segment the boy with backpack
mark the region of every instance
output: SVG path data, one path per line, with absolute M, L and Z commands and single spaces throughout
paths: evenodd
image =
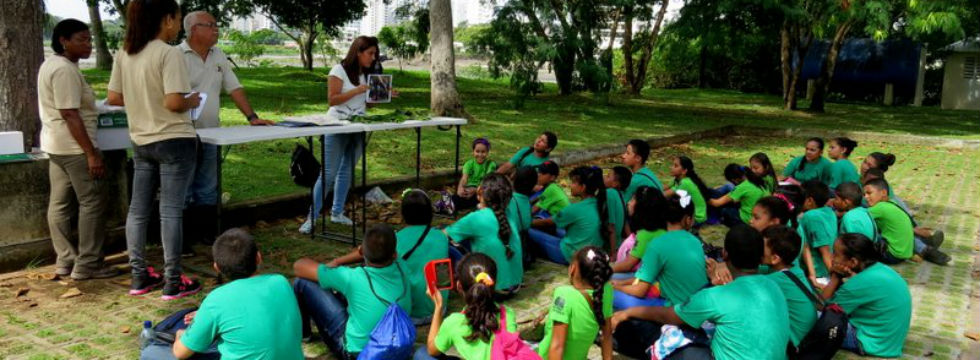
M 635 191 L 642 186 L 652 187 L 663 192 L 663 185 L 657 177 L 646 165 L 651 150 L 649 143 L 640 139 L 632 139 L 627 143 L 625 151 L 622 156 L 623 164 L 630 169 L 633 173 L 629 184 L 624 192 L 624 198 L 628 200 L 632 198 Z
M 198 310 L 184 316 L 188 326 L 185 330 L 178 330 L 172 351 L 175 358 L 185 359 L 197 353 L 206 352 L 215 341 L 222 359 L 302 359 L 300 313 L 287 279 L 279 274 L 257 274 L 257 268 L 262 258 L 252 237 L 242 229 L 235 228 L 227 231 L 217 238 L 212 248 L 215 269 L 230 281 L 213 290 L 204 300 Z
M 813 327 L 817 320 L 817 311 L 813 300 L 817 300 L 812 290 L 804 283 L 805 279 L 803 272 L 799 267 L 793 265 L 793 261 L 799 254 L 802 244 L 802 240 L 796 231 L 784 225 L 774 225 L 765 229 L 762 233 L 765 245 L 762 264 L 769 267 L 770 273 L 765 276 L 774 282 L 779 288 L 786 299 L 789 318 L 790 332 L 790 340 L 793 346 L 797 347 Z
M 360 251 L 364 259 L 364 265 L 356 267 L 332 267 L 304 257 L 294 263 L 294 271 L 298 279 L 293 283 L 305 329 L 306 321 L 311 318 L 316 325 L 323 340 L 333 354 L 339 359 L 355 359 L 374 339 L 371 333 L 394 304 L 404 312 L 412 310 L 412 296 L 406 267 L 396 253 L 397 242 L 395 233 L 387 224 L 379 224 L 371 227 L 366 233 Z M 414 326 L 411 336 L 414 343 Z
M 949 256 L 936 248 L 927 244 L 915 236 L 912 218 L 898 205 L 889 199 L 889 184 L 883 179 L 876 179 L 867 182 L 864 187 L 865 197 L 868 203 L 870 213 L 884 241 L 876 243 L 881 255 L 881 261 L 887 264 L 896 264 L 912 257 L 913 253 L 918 254 L 925 260 L 938 265 L 945 265 L 951 260 Z

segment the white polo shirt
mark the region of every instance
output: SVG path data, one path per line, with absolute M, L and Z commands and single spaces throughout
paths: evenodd
M 226 94 L 242 87 L 232 69 L 232 65 L 224 52 L 217 47 L 211 47 L 206 60 L 191 48 L 185 40 L 178 46 L 185 56 L 190 84 L 193 91 L 207 93 L 207 99 L 200 117 L 194 123 L 195 128 L 211 128 L 219 126 L 220 94 L 223 89 Z

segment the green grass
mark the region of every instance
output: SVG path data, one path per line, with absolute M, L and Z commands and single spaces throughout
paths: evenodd
M 465 108 L 478 123 L 463 127 L 461 161 L 469 157 L 468 142 L 475 137 L 486 136 L 493 144 L 492 157 L 499 162 L 507 159 L 519 148 L 528 144 L 543 130 L 552 130 L 558 133 L 560 140 L 556 153 L 604 144 L 623 143 L 630 138 L 663 136 L 733 124 L 781 128 L 801 128 L 857 130 L 896 134 L 911 134 L 975 139 L 980 138 L 980 117 L 969 111 L 942 111 L 937 108 L 889 107 L 865 104 L 828 104 L 826 115 L 783 111 L 780 107 L 781 99 L 776 96 L 717 90 L 647 90 L 638 98 L 615 93 L 607 104 L 589 93 L 559 96 L 553 84 L 546 84 L 544 93 L 529 99 L 523 109 L 513 109 L 513 92 L 508 88 L 506 79 L 493 80 L 458 78 L 459 87 Z M 280 121 L 284 116 L 326 112 L 326 69 L 319 68 L 312 72 L 288 68 L 242 68 L 237 71 L 252 104 L 262 117 Z M 299 140 L 284 140 L 235 146 L 228 152 L 224 169 L 224 189 L 231 193 L 231 202 L 306 191 L 291 182 L 287 174 L 291 151 Z M 373 133 L 369 147 L 369 180 L 414 173 L 414 137 L 409 130 Z M 426 72 L 394 72 L 394 85 L 402 94 L 393 103 L 374 109 L 373 113 L 383 113 L 396 108 L 425 111 L 429 105 L 429 78 Z M 454 145 L 452 133 L 429 129 L 423 131 L 422 171 L 452 168 Z M 222 97 L 221 114 L 225 126 L 246 124 L 244 117 L 226 97 Z M 86 77 L 100 96 L 104 95 L 109 72 L 86 69 Z

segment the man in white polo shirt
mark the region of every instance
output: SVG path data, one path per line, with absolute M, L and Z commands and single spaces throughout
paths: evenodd
M 253 110 L 248 101 L 244 90 L 233 71 L 227 55 L 216 46 L 219 35 L 218 26 L 213 16 L 203 11 L 193 11 L 184 16 L 183 24 L 188 38 L 178 46 L 185 56 L 190 81 L 193 91 L 207 94 L 203 110 L 194 123 L 196 129 L 219 127 L 219 102 L 222 89 L 227 94 L 246 117 L 251 125 L 271 125 L 275 123 L 260 118 Z M 188 193 L 187 207 L 184 216 L 184 255 L 193 255 L 192 244 L 198 239 L 210 244 L 215 235 L 216 206 L 219 198 L 217 191 L 217 146 L 208 144 L 201 144 L 194 179 Z

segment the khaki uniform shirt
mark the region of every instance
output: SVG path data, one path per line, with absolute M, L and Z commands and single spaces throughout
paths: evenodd
M 97 148 L 96 137 L 97 120 L 98 114 L 95 104 L 95 94 L 80 72 L 77 64 L 60 55 L 54 55 L 45 60 L 40 68 L 37 81 L 39 112 L 42 122 L 40 150 L 51 154 L 62 155 L 73 155 L 84 154 L 83 150 L 71 134 L 66 120 L 62 118 L 59 110 L 72 109 L 77 109 L 83 121 L 87 133 L 93 145 Z

